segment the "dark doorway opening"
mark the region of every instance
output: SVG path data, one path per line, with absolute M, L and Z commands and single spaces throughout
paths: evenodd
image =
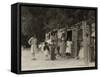
M 72 41 L 72 31 L 67 31 L 67 40 Z

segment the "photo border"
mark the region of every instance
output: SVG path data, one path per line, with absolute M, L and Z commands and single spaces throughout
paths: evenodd
M 18 12 L 18 24 L 17 22 L 18 26 L 19 33 L 18 31 L 18 36 L 17 36 L 19 40 L 18 42 L 19 48 L 18 47 L 18 51 L 17 55 L 18 53 L 17 59 L 18 57 L 17 61 L 18 65 L 18 73 L 20 74 L 35 73 L 40 73 L 55 72 L 59 72 L 70 71 L 74 71 L 87 70 L 91 70 L 99 68 L 98 67 L 98 42 L 97 44 L 98 40 L 98 35 L 97 37 L 98 33 L 98 23 L 97 25 L 98 21 L 98 17 L 97 19 L 98 13 L 98 8 L 96 7 L 91 7 L 77 6 L 62 5 L 45 4 L 41 4 L 33 3 L 17 3 L 18 5 L 17 9 L 18 8 L 17 14 Z M 45 69 L 41 70 L 43 69 L 39 70 L 29 70 L 25 71 L 27 70 L 23 71 L 21 68 L 21 54 L 22 56 L 21 49 L 21 8 L 22 6 L 33 7 L 31 6 L 40 7 L 46 7 L 51 8 L 49 7 L 56 8 L 64 8 L 69 9 L 67 8 L 76 9 L 84 9 L 91 10 L 95 10 L 96 13 L 95 18 L 95 27 L 96 35 L 95 33 L 96 37 L 94 38 L 96 38 L 95 47 L 96 45 L 95 52 L 95 67 L 81 67 L 69 68 L 65 68 L 51 69 Z

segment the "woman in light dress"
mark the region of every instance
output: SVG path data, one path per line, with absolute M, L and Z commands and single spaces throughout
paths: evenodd
M 31 49 L 32 59 L 35 60 L 36 59 L 35 55 L 37 50 L 37 40 L 35 36 L 33 37 L 31 37 L 28 42 L 29 44 L 30 46 L 31 44 Z
M 71 56 L 71 52 L 72 40 L 71 42 L 68 38 L 68 41 L 66 43 L 66 54 L 67 56 Z
M 84 57 L 84 52 L 83 41 L 81 41 L 81 43 L 79 53 L 79 59 L 85 58 Z

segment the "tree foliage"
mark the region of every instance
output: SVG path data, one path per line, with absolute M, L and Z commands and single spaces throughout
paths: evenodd
M 36 35 L 37 38 L 41 41 L 44 37 L 45 32 L 47 32 L 55 28 L 67 27 L 67 26 L 69 27 L 74 25 L 72 24 L 75 24 L 83 20 L 89 20 L 87 19 L 94 20 L 95 20 L 95 12 L 94 10 L 80 9 L 72 9 L 60 8 L 56 8 L 40 7 L 29 7 L 23 6 L 21 12 L 21 22 L 22 26 L 21 24 L 22 34 L 25 36 L 32 36 Z

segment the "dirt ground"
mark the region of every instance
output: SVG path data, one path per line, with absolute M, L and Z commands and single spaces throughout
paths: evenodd
M 89 63 L 87 66 L 85 63 L 83 58 L 80 58 L 79 60 L 71 58 L 65 58 L 57 57 L 57 59 L 53 61 L 51 60 L 46 60 L 46 59 L 43 53 L 39 51 L 36 53 L 36 60 L 32 60 L 30 49 L 24 49 L 20 52 L 22 52 L 21 55 L 22 53 L 21 60 L 21 66 L 22 70 L 21 68 L 22 71 L 29 70 L 37 70 L 50 69 L 54 69 L 65 68 L 69 68 L 84 67 L 88 67 L 95 66 L 95 63 Z

